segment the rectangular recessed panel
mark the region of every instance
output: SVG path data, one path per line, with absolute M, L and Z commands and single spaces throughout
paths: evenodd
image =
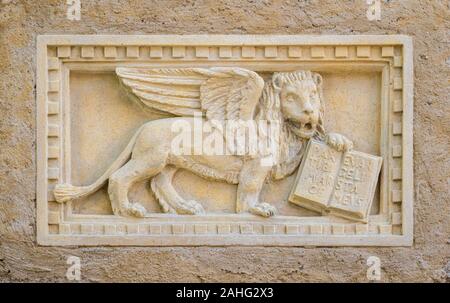
M 411 39 L 404 36 L 349 36 L 206 35 L 66 36 L 38 36 L 37 81 L 37 226 L 38 243 L 42 245 L 113 246 L 403 246 L 412 244 L 412 48 Z M 171 123 L 191 120 L 197 113 L 203 115 L 203 122 L 216 119 L 224 121 L 257 117 L 260 122 L 279 117 L 284 124 L 279 141 L 274 140 L 281 153 L 275 158 L 257 159 L 240 139 L 232 140 L 222 133 L 228 148 L 234 142 L 245 151 L 234 158 L 221 154 L 167 157 L 175 135 Z M 307 159 L 315 168 L 309 170 L 307 191 L 317 192 L 319 187 L 330 188 L 328 201 L 339 201 L 339 209 L 314 211 L 286 200 L 294 185 L 298 169 Z M 354 211 L 368 186 L 360 181 L 376 168 L 358 169 L 361 159 L 344 150 L 351 142 L 355 151 L 382 158 L 381 175 L 371 183 L 372 207 L 366 206 L 363 211 Z M 336 171 L 327 166 L 333 159 L 329 153 L 300 154 L 300 138 L 307 140 L 312 136 L 322 140 L 328 151 L 337 151 L 345 163 Z M 255 166 L 247 170 L 248 159 L 255 159 Z M 328 136 L 314 136 L 323 128 Z M 262 132 L 251 138 L 266 139 Z M 201 140 L 211 143 L 212 137 L 203 136 Z M 251 188 L 263 188 L 255 196 Z M 316 115 L 324 104 L 320 121 Z M 307 98 L 308 103 L 298 103 L 299 98 Z M 299 114 L 311 115 L 306 122 Z M 207 149 L 205 143 L 200 149 L 203 154 Z

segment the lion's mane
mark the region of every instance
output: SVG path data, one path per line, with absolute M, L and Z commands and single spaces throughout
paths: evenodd
M 264 120 L 270 123 L 279 123 L 281 132 L 278 142 L 274 142 L 279 148 L 279 153 L 278 160 L 272 171 L 272 177 L 275 179 L 280 179 L 294 172 L 301 160 L 304 150 L 306 140 L 297 136 L 290 128 L 288 124 L 286 123 L 281 110 L 280 92 L 286 84 L 293 84 L 299 81 L 312 80 L 316 83 L 318 91 L 320 103 L 319 119 L 315 134 L 314 133 L 313 138 L 322 138 L 325 132 L 323 126 L 324 100 L 323 101 L 322 79 L 320 75 L 316 73 L 308 71 L 296 71 L 292 72 L 278 72 L 273 74 L 272 81 L 266 81 L 259 103 L 259 111 L 255 120 Z

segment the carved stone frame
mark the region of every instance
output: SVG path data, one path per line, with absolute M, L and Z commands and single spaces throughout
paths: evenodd
M 412 42 L 409 37 L 400 35 L 370 36 L 366 35 L 344 36 L 236 36 L 201 35 L 183 36 L 154 36 L 136 35 L 132 36 L 84 35 L 44 35 L 37 38 L 37 240 L 40 245 L 194 246 L 198 245 L 215 246 L 235 245 L 266 246 L 410 246 L 413 241 L 413 69 Z M 254 216 L 181 216 L 162 214 L 143 219 L 134 219 L 103 215 L 83 215 L 71 213 L 71 204 L 57 204 L 51 192 L 56 183 L 70 180 L 70 137 L 69 76 L 71 70 L 112 70 L 116 66 L 156 66 L 241 66 L 256 70 L 277 71 L 291 69 L 297 65 L 301 68 L 310 68 L 316 71 L 362 69 L 382 72 L 381 141 L 381 151 L 384 161 L 381 175 L 380 214 L 371 216 L 369 224 L 345 223 L 325 217 L 289 217 L 264 219 Z

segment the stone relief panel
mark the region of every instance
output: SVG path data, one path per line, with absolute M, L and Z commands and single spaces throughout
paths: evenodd
M 38 197 L 37 202 L 38 242 L 43 245 L 201 245 L 334 246 L 362 245 L 385 246 L 411 245 L 412 241 L 412 41 L 406 36 L 46 36 L 38 37 L 38 93 L 37 97 L 38 145 Z

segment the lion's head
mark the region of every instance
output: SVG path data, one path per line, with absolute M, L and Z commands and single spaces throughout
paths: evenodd
M 269 120 L 277 120 L 286 124 L 294 134 L 303 139 L 308 139 L 319 133 L 323 133 L 322 121 L 323 111 L 322 77 L 317 73 L 302 70 L 291 72 L 282 72 L 274 73 L 271 80 L 266 84 L 261 101 L 261 108 L 260 117 Z
M 284 118 L 294 133 L 303 138 L 310 138 L 316 133 L 320 118 L 322 105 L 321 90 L 322 79 L 319 74 L 309 72 L 300 71 L 292 73 L 279 73 L 274 75 L 273 80 L 273 84 L 280 92 L 280 109 Z
M 266 81 L 260 101 L 259 113 L 257 119 L 261 120 L 274 121 L 282 125 L 280 137 L 274 139 L 279 147 L 277 159 L 278 164 L 274 166 L 272 173 L 273 179 L 280 179 L 294 172 L 300 162 L 304 141 L 314 137 L 320 137 L 324 136 L 323 120 L 324 104 L 322 90 L 322 78 L 319 74 L 308 71 L 296 71 L 292 72 L 282 72 L 274 73 L 272 77 L 272 81 Z

